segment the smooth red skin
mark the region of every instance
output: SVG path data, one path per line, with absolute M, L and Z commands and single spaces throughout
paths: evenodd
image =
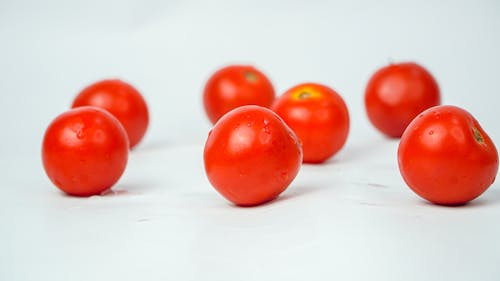
M 296 176 L 301 165 L 302 159 L 302 151 L 297 137 L 275 113 L 268 109 L 257 106 L 250 105 L 240 107 L 228 113 L 217 122 L 209 134 L 204 148 L 204 161 L 207 177 L 216 190 L 228 200 L 239 206 L 252 206 L 264 203 L 275 198 L 286 189 Z
M 399 139 L 410 122 L 420 113 L 426 109 L 440 104 L 440 91 L 437 83 L 431 74 L 423 67 L 415 63 L 408 62 L 406 63 L 391 64 L 378 70 L 373 75 L 369 81 L 365 93 L 365 106 L 368 117 L 372 124 L 380 131 L 387 136 Z
M 110 188 L 118 181 L 125 169 L 128 158 L 129 145 L 125 130 L 116 118 L 106 111 L 95 107 L 80 107 L 68 111 L 58 116 L 47 128 L 44 137 L 42 147 L 42 160 L 47 175 L 57 187 L 68 194 L 78 196 L 86 196 L 97 195 Z
M 498 169 L 498 154 L 494 144 L 472 115 L 463 109 L 452 106 L 436 106 L 425 111 L 420 115 L 408 126 L 401 139 L 398 150 L 398 158 L 399 168 L 404 180 L 413 191 L 423 198 L 436 204 L 449 205 L 459 205 L 467 203 L 480 195 L 494 182 Z M 476 128 L 483 138 L 483 142 L 477 141 L 472 128 Z
M 205 111 L 211 123 L 215 124 L 223 115 L 231 110 L 244 105 L 257 105 L 269 108 L 272 104 L 275 98 L 275 91 L 269 79 L 261 72 L 252 66 L 240 65 L 232 65 L 223 68 L 217 71 L 210 77 L 205 86 L 203 96 L 203 102 Z M 252 73 L 255 79 L 249 79 L 246 73 Z
M 107 110 L 119 120 L 125 129 L 129 139 L 130 149 L 138 144 L 144 136 L 147 130 L 149 122 L 149 114 L 147 105 L 141 94 L 131 85 L 118 79 L 112 80 L 103 80 L 95 83 L 83 89 L 76 97 L 71 108 L 82 106 L 96 106 Z
M 312 83 L 304 83 L 291 88 L 276 100 L 272 108 L 296 134 L 302 143 L 304 163 L 321 163 L 333 156 L 345 145 L 348 136 L 350 123 L 348 110 L 344 101 L 340 95 L 332 89 L 323 85 Z M 305 88 L 309 88 L 321 95 L 316 98 L 311 98 L 300 99 L 294 98 L 294 94 Z

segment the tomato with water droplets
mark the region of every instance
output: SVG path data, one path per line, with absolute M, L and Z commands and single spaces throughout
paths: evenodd
M 401 174 L 404 180 L 411 189 L 420 196 L 427 200 L 437 204 L 448 205 L 459 205 L 467 203 L 482 194 L 494 182 L 498 169 L 498 155 L 495 145 L 487 134 L 481 127 L 477 120 L 468 112 L 458 107 L 452 106 L 437 106 L 424 111 L 410 123 L 401 138 L 398 150 L 398 161 Z
M 94 106 L 102 108 L 109 112 L 120 121 L 124 128 L 129 139 L 130 148 L 135 147 L 143 138 L 147 130 L 149 123 L 149 114 L 148 107 L 145 100 L 138 90 L 128 83 L 118 79 L 110 79 L 96 82 L 83 89 L 75 98 L 71 108 L 82 106 Z
M 97 107 L 83 106 L 68 111 L 55 118 L 46 129 L 42 146 L 42 158 L 45 171 L 50 180 L 60 189 L 68 194 L 78 196 L 85 196 L 98 195 L 110 188 L 119 180 L 125 169 L 128 159 L 129 143 L 125 130 L 117 119 L 108 112 Z
M 244 206 L 251 206 L 261 204 L 274 199 L 287 188 L 297 175 L 302 161 L 302 150 L 298 138 L 290 128 L 284 123 L 282 119 L 269 109 L 260 106 L 246 105 L 235 109 L 224 115 L 215 125 L 207 138 L 204 150 L 204 164 L 207 177 L 216 190 L 227 199 L 237 205 Z

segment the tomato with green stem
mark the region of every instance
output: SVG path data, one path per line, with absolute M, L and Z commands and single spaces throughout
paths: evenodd
M 244 105 L 256 105 L 266 107 L 270 107 L 275 97 L 275 92 L 271 82 L 264 73 L 253 66 L 247 65 L 229 65 L 218 70 L 208 79 L 203 92 L 203 103 L 205 111 L 211 123 L 215 124 L 218 119 L 231 110 Z
M 467 111 L 458 107 L 448 105 L 433 107 L 423 112 L 410 123 L 401 138 L 398 150 L 398 162 L 400 171 L 404 180 L 413 191 L 423 198 L 436 204 L 449 205 L 459 205 L 467 203 L 482 194 L 494 182 L 498 169 L 498 153 L 494 144 L 488 135 L 482 128 L 476 119 Z
M 306 163 L 321 163 L 333 156 L 344 146 L 348 137 L 350 122 L 348 109 L 342 97 L 334 90 L 324 85 L 315 83 L 303 83 L 291 88 L 276 100 L 272 108 L 287 124 L 296 133 L 302 144 L 304 156 L 302 160 Z

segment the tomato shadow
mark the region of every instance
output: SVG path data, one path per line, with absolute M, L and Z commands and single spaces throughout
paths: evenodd
M 298 197 L 298 198 L 318 192 L 322 189 L 321 188 L 312 186 L 298 185 L 297 186 L 293 186 L 292 189 L 275 199 L 277 201 L 284 201 L 293 199 Z
M 159 188 L 159 184 L 152 181 L 149 182 L 145 181 L 140 183 L 136 182 L 129 182 L 119 183 L 110 189 L 104 191 L 100 194 L 94 196 L 109 197 L 116 197 L 133 196 L 142 195 L 148 193 L 154 192 L 154 190 Z
M 81 195 L 69 194 L 62 191 L 58 192 L 60 196 L 68 198 L 75 199 L 87 200 L 90 198 L 109 197 L 120 196 L 124 196 L 130 194 L 130 191 L 126 189 L 113 187 L 113 188 L 105 190 L 98 194 L 86 195 Z
M 156 182 L 152 181 L 141 181 L 140 183 L 136 182 L 130 182 L 120 183 L 110 191 L 110 196 L 132 195 L 136 195 L 140 194 L 151 193 L 155 191 L 153 190 L 161 189 L 162 185 Z
M 121 196 L 125 196 L 131 193 L 130 192 L 128 189 L 118 188 L 120 189 L 116 189 L 112 188 L 114 189 L 109 189 L 101 193 L 100 196 L 109 197 Z
M 500 204 L 500 191 L 497 186 L 492 186 L 483 194 L 478 198 L 462 206 L 467 207 L 481 207 L 493 205 Z
M 471 201 L 464 204 L 452 205 L 439 205 L 422 199 L 422 204 L 424 205 L 437 207 L 448 208 L 477 208 L 493 206 L 499 204 L 500 204 L 500 190 L 492 186 L 491 188 L 477 198 Z
M 271 206 L 277 206 L 281 204 L 295 200 L 306 195 L 312 194 L 317 192 L 322 189 L 310 186 L 306 186 L 300 185 L 301 186 L 296 186 L 290 187 L 294 190 L 287 190 L 279 196 L 264 203 L 256 205 L 237 205 L 229 203 L 230 206 L 234 208 L 253 208 L 251 209 L 263 208 Z

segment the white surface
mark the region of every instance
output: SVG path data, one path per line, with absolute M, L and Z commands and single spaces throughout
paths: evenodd
M 0 1 L 0 96 L 2 127 L 0 154 L 1 187 L 0 206 L 0 280 L 370 280 L 500 280 L 500 191 L 497 182 L 479 199 L 463 207 L 449 208 L 430 205 L 419 199 L 404 184 L 397 169 L 396 154 L 397 142 L 382 138 L 369 124 L 363 111 L 362 97 L 366 81 L 374 70 L 389 60 L 416 60 L 429 68 L 440 84 L 444 102 L 461 106 L 473 113 L 496 143 L 500 143 L 497 85 L 500 61 L 500 4 L 496 1 L 374 1 L 329 2 L 323 1 L 244 1 L 228 3 L 224 1 L 150 1 L 74 1 Z M 330 84 L 345 98 L 351 112 L 352 128 L 347 145 L 335 159 L 322 166 L 304 166 L 296 180 L 278 200 L 257 208 L 237 208 L 230 205 L 214 191 L 205 178 L 202 163 L 203 142 L 209 129 L 201 104 L 201 90 L 208 75 L 219 66 L 232 62 L 248 62 L 258 66 L 271 77 L 279 93 L 299 82 L 309 80 Z M 78 91 L 92 81 L 110 76 L 123 78 L 133 83 L 143 92 L 150 106 L 152 121 L 146 140 L 131 154 L 126 172 L 111 194 L 84 199 L 64 196 L 54 188 L 44 174 L 40 159 L 40 146 L 44 130 L 52 119 L 67 108 Z

